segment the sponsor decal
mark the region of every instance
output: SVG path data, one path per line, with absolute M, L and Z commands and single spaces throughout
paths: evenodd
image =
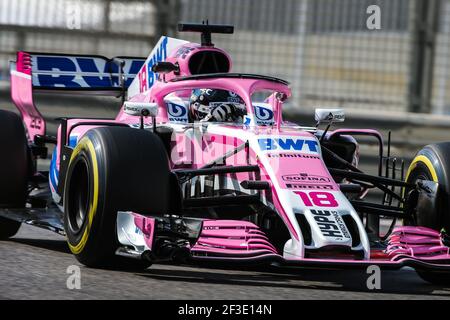
M 127 93 L 128 99 L 140 93 L 144 92 L 148 90 L 156 83 L 158 75 L 151 70 L 153 65 L 158 62 L 164 61 L 176 50 L 181 46 L 187 44 L 188 42 L 183 40 L 163 36 L 159 40 L 155 46 L 146 60 L 144 65 L 140 69 L 136 78 L 131 84 L 128 89 Z
M 318 142 L 315 140 L 310 140 L 301 138 L 293 137 L 288 137 L 284 138 L 262 138 L 258 139 L 259 146 L 262 151 L 270 151 L 274 150 L 287 151 L 298 151 L 303 152 L 318 153 Z
M 253 106 L 255 114 L 256 121 L 258 125 L 272 125 L 274 122 L 274 113 L 271 108 L 269 104 L 262 104 L 258 105 L 254 104 Z
M 235 95 L 236 96 L 231 96 L 227 98 L 227 102 L 230 102 L 238 104 L 242 104 L 242 100 L 239 96 Z
M 282 180 L 290 183 L 286 183 L 286 187 L 290 189 L 313 189 L 332 190 L 333 186 L 329 184 L 331 180 L 327 177 L 316 175 L 310 175 L 306 173 L 302 173 L 298 174 L 283 175 Z
M 139 72 L 139 76 L 140 92 L 144 92 L 153 86 L 157 79 L 157 74 L 152 71 L 152 66 L 158 62 L 164 61 L 167 57 L 168 53 L 167 52 L 168 37 L 163 37 L 160 41 L 159 45 L 153 50 L 152 55 L 148 59 L 146 63 L 144 68 Z
M 273 115 L 274 115 L 272 110 L 271 109 L 269 104 L 262 104 L 268 106 L 265 106 L 253 104 L 254 113 L 254 117 L 248 115 L 244 116 L 244 125 L 253 125 L 254 123 L 253 118 L 256 122 L 256 125 L 272 125 L 274 124 Z
M 316 159 L 320 159 L 320 157 L 315 155 L 304 154 L 292 153 L 279 153 L 277 154 L 269 153 L 267 154 L 268 158 L 299 158 Z
M 30 128 L 31 128 L 35 129 L 40 130 L 42 125 L 42 120 L 39 118 L 35 118 L 33 117 L 30 123 Z
M 326 118 L 325 120 L 329 121 L 333 120 L 338 121 L 344 121 L 345 119 L 345 115 L 343 114 L 336 113 L 330 112 Z
M 286 183 L 286 187 L 289 189 L 314 189 L 329 190 L 333 190 L 333 186 L 331 185 L 321 185 L 303 184 L 296 184 Z
M 215 102 L 209 102 L 209 106 L 213 107 L 218 106 L 224 104 L 230 103 L 237 104 L 241 104 L 241 98 L 239 97 L 227 97 L 227 101 Z M 242 107 L 245 108 L 245 106 Z M 209 88 L 208 90 L 210 90 Z
M 333 194 L 333 193 L 328 192 L 316 191 L 307 192 L 301 191 L 295 191 L 295 194 L 299 195 L 303 202 L 305 206 L 310 207 L 316 206 L 317 207 L 338 207 L 338 203 L 335 198 Z
M 32 55 L 33 67 L 32 73 L 33 75 L 33 85 L 40 87 L 86 88 L 101 88 L 118 87 L 120 84 L 118 75 L 119 71 L 118 65 L 111 61 L 100 57 L 64 56 Z M 125 85 L 128 87 L 143 64 L 143 60 L 124 59 L 125 63 L 124 67 Z
M 180 105 L 172 102 L 167 102 L 167 108 L 169 119 L 169 121 L 174 122 L 188 122 L 188 110 L 184 105 Z
M 134 106 L 127 105 L 125 104 L 123 108 L 125 110 L 123 111 L 128 111 L 138 113 L 139 113 L 143 110 L 141 108 Z
M 341 238 L 352 238 L 348 232 L 344 222 L 342 218 L 337 211 L 321 210 L 310 210 L 313 216 L 322 233 L 326 237 Z
M 301 174 L 297 174 L 283 175 L 282 178 L 284 181 L 299 182 L 303 182 L 322 183 L 329 183 L 330 181 L 331 180 L 327 177 L 316 175 L 310 175 L 307 173 L 299 173 Z
M 186 46 L 182 46 L 182 47 L 178 49 L 175 55 L 176 58 L 180 58 L 185 59 L 190 52 L 196 49 L 193 47 Z
M 200 95 L 203 94 L 208 95 L 212 95 L 213 91 L 213 89 L 203 88 L 204 89 L 199 89 Z M 192 96 L 191 99 L 193 99 Z

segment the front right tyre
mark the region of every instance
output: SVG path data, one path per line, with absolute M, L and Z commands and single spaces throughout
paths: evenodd
M 120 265 L 136 266 L 132 259 L 124 263 L 123 258 L 116 256 L 115 252 L 119 245 L 116 232 L 117 210 L 131 211 L 145 215 L 161 215 L 167 213 L 169 206 L 169 189 L 170 173 L 167 153 L 161 140 L 154 134 L 145 130 L 120 127 L 100 127 L 88 131 L 81 139 L 73 150 L 68 166 L 64 190 L 64 223 L 68 244 L 71 251 L 82 264 L 91 267 L 116 267 Z M 145 267 L 145 263 L 138 261 L 138 265 Z
M 415 221 L 406 221 L 406 224 L 414 224 L 420 226 L 427 227 L 438 231 L 442 229 L 450 231 L 450 146 L 450 142 L 444 142 L 428 145 L 419 151 L 413 160 L 406 174 L 406 181 L 413 184 L 420 180 L 430 180 L 438 183 L 439 187 L 437 197 L 437 208 L 432 212 L 428 211 L 424 212 L 416 212 Z
M 405 220 L 403 224 L 421 226 L 440 231 L 450 231 L 450 142 L 443 142 L 441 143 L 431 144 L 426 146 L 419 151 L 413 160 L 406 174 L 406 181 L 413 184 L 420 180 L 430 180 L 438 183 L 437 205 L 436 210 L 429 210 L 425 212 L 416 212 L 414 220 Z M 421 269 L 416 271 L 420 277 L 426 281 L 435 284 L 450 284 L 450 274 L 447 272 L 441 272 L 429 271 Z

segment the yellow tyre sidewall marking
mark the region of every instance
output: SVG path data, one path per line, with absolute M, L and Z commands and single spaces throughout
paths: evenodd
M 424 164 L 428 169 L 430 172 L 432 176 L 433 181 L 437 183 L 438 182 L 438 178 L 435 169 L 432 164 L 432 163 L 426 156 L 422 155 L 417 155 L 413 160 L 408 169 L 406 174 L 405 181 L 408 181 L 409 176 L 413 170 L 417 165 L 420 162 Z M 403 187 L 402 192 L 402 196 L 404 199 L 406 191 L 406 187 Z M 403 208 L 403 204 L 401 204 L 400 208 Z
M 427 167 L 431 174 L 433 181 L 437 183 L 438 181 L 438 177 L 436 173 L 436 171 L 432 164 L 432 163 L 426 156 L 422 155 L 417 155 L 414 159 L 409 167 L 407 172 L 405 181 L 407 181 L 409 176 L 412 171 L 417 165 L 420 162 L 424 164 Z
M 95 149 L 91 141 L 85 136 L 77 145 L 72 153 L 69 164 L 70 165 L 75 157 L 83 150 L 88 151 L 93 165 L 93 196 L 89 207 L 88 218 L 88 222 L 81 238 L 77 245 L 73 245 L 68 241 L 69 248 L 73 254 L 78 254 L 82 252 L 87 242 L 92 225 L 95 214 L 96 214 L 98 202 L 98 192 L 99 186 L 98 171 L 97 160 L 96 156 Z

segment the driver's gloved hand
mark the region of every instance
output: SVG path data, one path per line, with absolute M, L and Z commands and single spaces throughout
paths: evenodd
M 210 119 L 212 119 L 215 121 L 220 122 L 224 122 L 228 120 L 233 120 L 233 118 L 235 111 L 235 106 L 231 104 L 222 104 L 215 107 L 210 111 L 211 117 Z

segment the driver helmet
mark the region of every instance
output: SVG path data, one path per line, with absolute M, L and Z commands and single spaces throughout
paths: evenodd
M 205 122 L 209 121 L 214 122 L 243 122 L 243 116 L 247 114 L 244 102 L 236 93 L 230 91 L 217 89 L 194 89 L 191 95 L 189 105 L 189 122 L 200 121 Z

